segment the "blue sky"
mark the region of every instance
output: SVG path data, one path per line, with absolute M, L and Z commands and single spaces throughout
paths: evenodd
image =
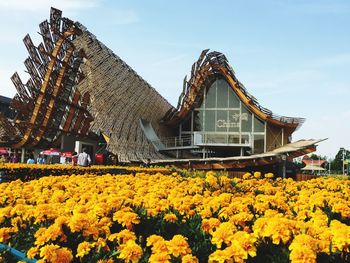
M 350 43 L 349 27 L 350 23 L 350 1 L 300 1 L 296 0 L 242 1 L 219 0 L 215 1 L 198 0 L 188 1 L 173 1 L 61 0 L 0 0 L 0 95 L 13 97 L 16 91 L 10 80 L 11 75 L 17 70 L 24 82 L 29 78 L 24 71 L 23 62 L 28 54 L 21 39 L 29 32 L 36 45 L 40 41 L 38 24 L 49 17 L 50 5 L 63 10 L 63 15 L 83 24 L 175 106 L 182 89 L 182 82 L 185 75 L 189 74 L 192 63 L 196 61 L 201 51 L 207 48 L 222 52 L 226 55 L 238 78 L 263 106 L 280 115 L 306 117 L 306 123 L 294 134 L 293 139 L 330 138 L 319 145 L 317 153 L 333 157 L 341 146 L 350 149 Z

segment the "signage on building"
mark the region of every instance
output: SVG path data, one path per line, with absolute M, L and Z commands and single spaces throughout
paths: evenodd
M 241 123 L 240 121 L 248 121 L 248 113 L 243 113 L 241 114 L 237 113 L 233 113 L 235 114 L 231 114 L 229 119 L 228 120 L 222 119 L 217 120 L 216 126 L 219 128 L 239 128 Z

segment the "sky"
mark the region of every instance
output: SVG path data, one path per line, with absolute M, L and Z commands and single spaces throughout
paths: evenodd
M 349 32 L 350 18 L 350 1 L 327 0 L 267 0 L 263 1 L 217 0 L 168 1 L 154 0 L 143 1 L 93 0 L 0 0 L 0 95 L 13 97 L 16 91 L 10 79 L 13 73 L 17 71 L 25 83 L 29 77 L 23 63 L 28 54 L 22 40 L 28 32 L 37 46 L 42 40 L 38 34 L 40 22 L 49 18 L 50 6 L 55 7 L 63 11 L 64 16 L 81 23 L 101 41 L 119 56 L 173 105 L 177 105 L 178 97 L 181 93 L 184 76 L 190 74 L 191 66 L 198 58 L 202 50 L 207 48 L 224 53 L 239 79 L 253 96 L 257 98 L 260 104 L 279 115 L 307 118 L 300 129 L 293 134 L 293 141 L 301 139 L 329 139 L 320 143 L 316 153 L 333 158 L 341 146 L 350 150 L 350 36 Z

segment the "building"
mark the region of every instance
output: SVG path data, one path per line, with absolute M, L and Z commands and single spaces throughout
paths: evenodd
M 221 158 L 220 162 L 225 163 L 227 158 L 240 158 L 228 162 L 230 168 L 241 164 L 248 160 L 255 160 L 257 165 L 261 159 L 265 163 L 278 162 L 283 154 L 292 158 L 315 150 L 316 140 L 303 141 L 290 145 L 292 134 L 304 122 L 303 118 L 278 116 L 260 105 L 238 80 L 224 55 L 214 51 L 204 50 L 192 67 L 190 78 L 184 80 L 183 90 L 176 109 L 140 76 L 82 25 L 62 16 L 62 12 L 52 7 L 49 21 L 42 22 L 39 26 L 43 42 L 35 47 L 29 35 L 25 36 L 24 43 L 29 53 L 29 57 L 24 63 L 30 76 L 29 80 L 24 84 L 16 72 L 11 78 L 18 92 L 10 103 L 17 113 L 13 126 L 3 125 L 3 132 L 0 136 L 2 143 L 14 148 L 31 149 L 41 149 L 49 147 L 56 147 L 66 151 L 80 151 L 83 146 L 89 146 L 92 153 L 97 151 L 98 145 L 106 145 L 106 150 L 114 154 L 120 162 L 142 162 L 150 160 L 156 163 L 169 163 L 175 160 L 177 164 L 195 161 L 200 163 L 203 167 L 210 162 L 219 162 L 209 158 Z M 11 140 L 1 138 L 8 132 L 17 133 Z M 2 124 L 7 121 L 0 118 Z

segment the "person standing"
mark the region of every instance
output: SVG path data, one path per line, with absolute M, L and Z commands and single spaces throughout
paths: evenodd
M 27 164 L 35 164 L 34 156 L 32 154 L 30 155 L 29 156 L 29 157 L 27 161 Z
M 45 164 L 45 160 L 43 156 L 41 155 L 39 155 L 37 159 L 37 164 Z
M 83 152 L 78 155 L 77 165 L 79 166 L 86 167 L 90 165 L 91 164 L 91 160 L 90 156 L 87 152 L 87 149 L 85 148 L 83 148 Z
M 72 157 L 71 165 L 73 166 L 77 166 L 78 156 L 77 152 L 73 152 Z
M 18 157 L 16 153 L 15 153 L 11 156 L 10 157 L 10 162 L 13 163 L 18 163 L 19 161 Z

